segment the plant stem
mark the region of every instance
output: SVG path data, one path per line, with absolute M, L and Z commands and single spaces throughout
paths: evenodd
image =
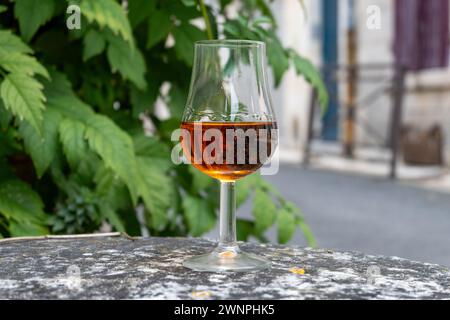
M 212 31 L 211 25 L 207 10 L 206 11 L 206 7 L 204 3 L 204 0 L 199 0 L 199 3 L 205 24 L 206 28 L 207 35 L 209 40 L 213 40 L 214 38 Z

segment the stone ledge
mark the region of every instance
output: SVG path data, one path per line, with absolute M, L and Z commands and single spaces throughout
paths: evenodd
M 0 243 L 0 299 L 218 299 L 450 299 L 450 271 L 444 267 L 416 262 L 394 257 L 370 256 L 359 253 L 270 245 L 242 244 L 244 250 L 265 256 L 273 262 L 273 267 L 268 271 L 249 273 L 197 273 L 184 268 L 181 263 L 184 258 L 210 250 L 215 244 L 207 240 L 174 238 L 147 238 L 134 241 L 122 238 L 88 238 L 78 239 L 26 240 Z

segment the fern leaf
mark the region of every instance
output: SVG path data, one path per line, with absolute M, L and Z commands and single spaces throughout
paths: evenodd
M 86 137 L 88 141 L 89 147 L 99 155 L 107 166 L 113 170 L 128 186 L 133 199 L 136 201 L 138 194 L 135 182 L 139 175 L 137 169 L 133 143 L 129 135 L 123 131 L 111 120 L 107 117 L 102 115 L 95 115 L 86 120 Z
M 138 88 L 142 90 L 146 88 L 146 84 L 144 76 L 146 71 L 145 61 L 140 51 L 136 48 L 132 48 L 120 38 L 110 36 L 108 39 L 109 44 L 107 52 L 107 57 L 113 71 L 117 70 L 121 74 L 123 78 L 131 80 Z
M 29 185 L 19 180 L 8 180 L 6 181 L 0 182 L 0 213 L 2 213 L 11 224 L 20 223 L 23 227 L 33 231 L 34 234 L 46 234 L 45 221 L 45 214 L 43 211 L 43 203 L 38 194 L 33 191 Z M 13 236 L 17 236 L 20 231 L 16 232 L 10 230 Z
M 123 8 L 114 0 L 82 0 L 80 4 L 81 13 L 86 17 L 89 22 L 96 22 L 101 27 L 107 27 L 116 34 L 120 34 L 124 40 L 132 44 L 133 42 L 133 38 L 130 24 Z
M 19 25 L 21 33 L 24 39 L 28 41 L 32 38 L 39 28 L 52 18 L 55 12 L 55 0 L 16 0 L 14 10 L 15 16 L 19 21 Z
M 47 109 L 44 113 L 42 129 L 43 129 L 42 136 L 36 134 L 35 130 L 29 123 L 22 123 L 19 129 L 24 140 L 25 148 L 32 158 L 38 177 L 41 177 L 49 167 L 58 152 L 58 129 L 62 117 L 59 113 L 51 109 Z
M 153 163 L 152 158 L 142 157 L 137 157 L 138 170 L 139 174 L 139 180 L 135 182 L 139 188 L 139 192 L 147 209 L 150 213 L 152 227 L 157 230 L 162 230 L 166 225 L 168 221 L 168 217 L 167 212 L 171 205 L 173 197 L 173 190 L 171 178 L 160 167 L 157 163 Z
M 87 142 L 84 136 L 86 127 L 82 122 L 78 121 L 69 118 L 65 118 L 59 125 L 60 140 L 62 144 L 64 153 L 66 156 L 70 166 L 73 169 L 77 168 L 83 159 L 86 153 L 87 149 Z
M 42 133 L 42 129 L 41 127 L 43 118 L 42 113 L 45 109 L 44 100 L 45 102 L 45 97 L 42 91 L 43 87 L 38 81 L 31 77 L 20 74 L 9 74 L 4 79 L 0 86 L 0 95 L 3 100 L 5 106 L 10 112 L 29 123 L 40 133 Z
M 105 39 L 101 33 L 95 30 L 90 30 L 86 35 L 84 38 L 83 59 L 83 61 L 86 61 L 95 56 L 103 52 L 105 48 L 106 44 L 106 43 Z
M 34 76 L 36 74 L 42 75 L 48 79 L 50 77 L 46 69 L 33 57 L 19 52 L 15 52 L 7 54 L 0 50 L 0 66 L 6 70 L 12 73 L 22 74 L 30 76 Z
M 31 48 L 26 45 L 20 38 L 15 35 L 10 31 L 2 30 L 0 30 L 0 52 L 8 54 L 15 52 L 21 53 L 25 53 L 29 54 L 33 52 Z
M 292 50 L 290 52 L 296 71 L 298 75 L 302 75 L 305 79 L 307 81 L 313 86 L 317 93 L 320 104 L 322 107 L 322 113 L 324 113 L 327 107 L 329 98 L 327 90 L 319 72 L 309 60 L 299 55 Z

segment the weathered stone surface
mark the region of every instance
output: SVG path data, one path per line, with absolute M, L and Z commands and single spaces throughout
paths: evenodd
M 132 241 L 124 238 L 90 238 L 82 239 L 21 241 L 0 243 L 0 299 L 53 299 L 58 298 L 69 299 L 267 299 L 422 299 L 427 298 L 450 299 L 450 271 L 442 266 L 414 262 L 398 258 L 365 255 L 358 253 L 269 245 L 243 244 L 242 249 L 264 256 L 273 262 L 273 267 L 268 271 L 248 273 L 197 273 L 184 268 L 181 263 L 184 258 L 205 252 L 213 248 L 214 243 L 206 240 L 167 238 L 151 238 Z

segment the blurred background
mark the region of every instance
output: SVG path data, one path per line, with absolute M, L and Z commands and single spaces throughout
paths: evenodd
M 278 31 L 283 43 L 293 47 L 320 67 L 330 95 L 330 101 L 323 118 L 315 102 L 313 89 L 291 69 L 284 77 L 280 88 L 275 91 L 274 100 L 281 129 L 281 155 L 282 165 L 279 174 L 268 179 L 301 208 L 320 246 L 362 251 L 375 254 L 396 255 L 413 259 L 450 265 L 450 83 L 449 50 L 450 44 L 449 25 L 450 9 L 448 0 L 416 0 L 308 0 L 304 1 L 306 14 L 298 0 L 286 0 L 272 4 L 280 25 Z M 292 243 L 305 243 L 298 234 Z

